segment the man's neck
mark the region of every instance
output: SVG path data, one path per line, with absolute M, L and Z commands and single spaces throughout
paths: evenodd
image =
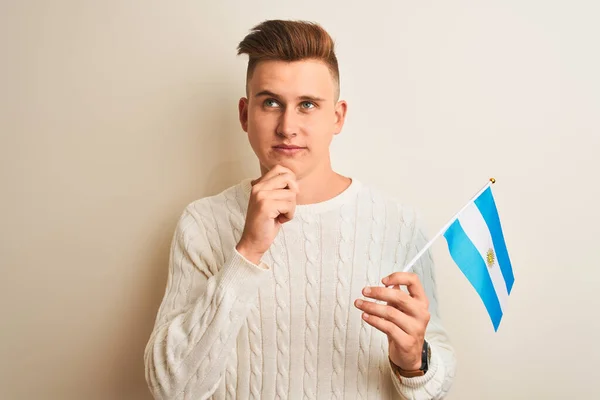
M 300 191 L 297 197 L 297 204 L 303 205 L 319 203 L 335 197 L 347 189 L 351 183 L 351 179 L 338 174 L 330 168 L 324 171 L 314 171 L 308 175 L 302 178 L 298 182 Z

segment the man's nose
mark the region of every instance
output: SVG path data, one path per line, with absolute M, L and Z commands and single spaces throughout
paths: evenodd
M 277 129 L 277 135 L 285 137 L 293 137 L 298 134 L 299 126 L 299 117 L 294 109 L 287 108 L 281 115 Z

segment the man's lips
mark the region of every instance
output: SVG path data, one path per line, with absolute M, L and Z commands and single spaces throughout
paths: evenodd
M 305 149 L 305 147 L 298 146 L 294 145 L 276 145 L 278 146 L 274 146 L 274 148 L 279 149 L 288 150 L 292 150 Z
M 306 147 L 303 147 L 295 145 L 276 145 L 278 146 L 273 146 L 274 151 L 275 151 L 280 154 L 286 156 L 293 156 L 297 154 L 299 154 L 305 150 L 306 150 Z

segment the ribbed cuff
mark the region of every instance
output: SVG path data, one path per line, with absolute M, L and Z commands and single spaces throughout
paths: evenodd
M 262 262 L 257 266 L 244 257 L 234 248 L 229 259 L 225 264 L 221 272 L 222 273 L 219 284 L 220 289 L 225 293 L 232 291 L 238 295 L 235 297 L 247 298 L 255 294 L 261 282 L 270 275 L 270 267 Z

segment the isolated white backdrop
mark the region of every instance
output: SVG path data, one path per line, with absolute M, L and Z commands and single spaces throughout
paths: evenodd
M 336 39 L 341 72 L 342 97 L 350 103 L 347 125 L 332 147 L 334 166 L 340 172 L 383 189 L 421 210 L 431 235 L 492 175 L 498 180 L 494 189 L 517 279 L 500 331 L 495 334 L 481 301 L 448 256 L 443 240 L 434 245 L 442 315 L 457 351 L 459 368 L 450 399 L 533 399 L 592 398 L 598 391 L 600 352 L 594 340 L 600 336 L 597 295 L 600 279 L 596 242 L 600 236 L 598 176 L 600 163 L 594 158 L 600 149 L 599 7 L 596 1 L 306 1 L 302 2 L 244 1 L 39 1 L 0 3 L 1 82 L 0 101 L 1 268 L 0 397 L 8 399 L 150 399 L 144 383 L 142 356 L 166 282 L 168 245 L 178 216 L 187 202 L 220 190 L 259 171 L 237 121 L 237 99 L 244 94 L 245 57 L 235 57 L 236 45 L 254 24 L 273 18 L 319 21 Z

